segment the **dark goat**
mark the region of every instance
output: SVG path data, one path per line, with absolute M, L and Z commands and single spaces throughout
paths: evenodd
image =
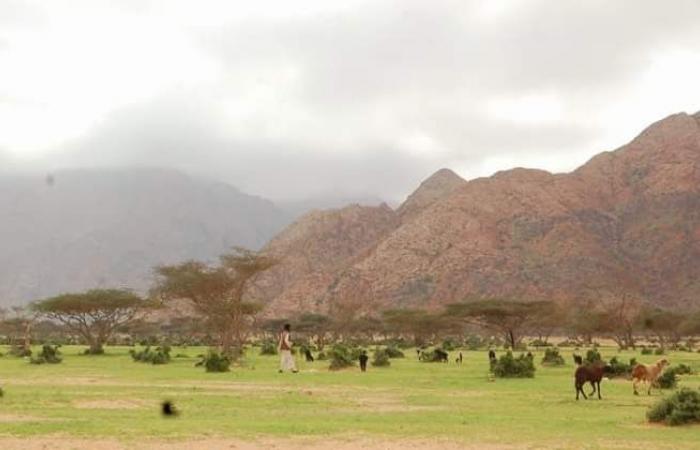
M 600 389 L 600 383 L 606 371 L 606 366 L 599 364 L 593 364 L 591 365 L 582 365 L 577 368 L 575 374 L 576 400 L 579 400 L 579 392 L 586 399 L 588 398 L 582 389 L 585 383 L 589 382 L 594 390 L 588 395 L 593 395 L 597 391 L 599 399 L 602 399 Z

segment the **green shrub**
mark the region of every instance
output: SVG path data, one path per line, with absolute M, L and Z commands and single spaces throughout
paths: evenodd
M 384 349 L 384 351 L 388 357 L 393 359 L 396 358 L 404 358 L 405 356 L 403 352 L 396 347 L 394 346 L 389 346 Z
M 390 359 L 388 353 L 384 350 L 375 350 L 371 364 L 372 366 L 377 367 L 386 367 L 390 366 Z
M 651 348 L 646 347 L 642 347 L 640 352 L 641 352 L 642 355 L 652 355 L 653 353 L 653 349 Z
M 130 348 L 129 352 L 135 362 L 139 362 L 150 363 L 154 365 L 158 365 L 167 364 L 170 360 L 170 346 L 166 345 L 155 348 L 155 350 L 151 350 L 151 346 L 147 346 L 143 351 L 136 351 Z
M 277 347 L 275 343 L 271 341 L 264 341 L 261 345 L 261 349 L 260 354 L 263 355 L 277 355 L 278 351 L 277 352 Z
M 552 345 L 551 343 L 544 341 L 540 339 L 535 339 L 529 343 L 530 346 L 537 347 L 551 347 Z
M 683 388 L 678 391 L 674 392 L 670 397 L 662 399 L 652 406 L 647 413 L 647 417 L 650 422 L 664 422 L 669 425 L 673 426 L 688 423 L 700 423 L 700 392 L 687 388 Z
M 325 352 L 322 351 L 321 353 L 320 351 L 316 358 L 317 361 L 323 361 L 328 359 L 328 358 Z
M 355 359 L 355 352 L 358 359 L 360 353 L 355 351 L 357 349 L 352 349 L 345 345 L 341 344 L 337 344 L 332 347 L 329 355 L 331 362 L 329 369 L 332 370 L 338 370 L 353 366 Z
M 503 378 L 533 378 L 536 370 L 534 365 L 533 358 L 522 354 L 518 358 L 513 357 L 512 352 L 508 351 L 492 364 L 491 370 L 496 377 Z
M 219 354 L 218 351 L 210 350 L 207 354 L 203 356 L 201 361 L 200 361 L 194 366 L 204 366 L 207 373 L 208 372 L 226 372 L 230 371 L 231 360 L 227 356 Z
M 37 356 L 30 359 L 30 364 L 57 364 L 62 362 L 62 358 L 58 349 L 59 346 L 54 346 L 46 344 L 42 346 L 42 350 Z
M 20 357 L 29 357 L 33 354 L 30 348 L 25 348 L 24 346 L 13 344 L 10 349 L 9 354 L 13 356 Z
M 446 338 L 442 343 L 441 348 L 444 350 L 448 352 L 456 350 L 459 346 L 459 343 L 454 339 L 450 338 Z
M 678 379 L 677 378 L 676 373 L 674 369 L 668 369 L 661 374 L 657 379 L 656 383 L 660 389 L 672 389 L 676 387 Z
M 420 355 L 420 361 L 429 363 L 440 362 L 445 362 L 446 352 L 439 348 L 437 348 L 433 350 L 423 350 Z
M 595 349 L 592 349 L 588 350 L 585 358 L 584 359 L 584 363 L 588 364 L 592 364 L 597 363 L 602 361 L 602 358 L 599 352 Z
M 628 364 L 618 360 L 616 356 L 610 359 L 610 360 L 607 366 L 605 366 L 605 372 L 608 376 L 613 377 L 629 377 L 633 369 L 636 364 L 636 359 L 632 358 Z
M 689 366 L 685 364 L 679 364 L 674 368 L 677 375 L 693 374 L 694 373 L 693 369 Z
M 664 355 L 666 353 L 664 348 L 663 347 L 659 347 L 654 350 L 654 355 Z
M 544 356 L 542 360 L 542 365 L 558 366 L 565 365 L 565 360 L 560 354 L 558 348 L 546 348 Z

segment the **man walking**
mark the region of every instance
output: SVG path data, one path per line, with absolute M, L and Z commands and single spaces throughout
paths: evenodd
M 289 370 L 294 373 L 298 373 L 294 359 L 291 352 L 292 344 L 290 337 L 291 326 L 288 323 L 284 325 L 283 330 L 279 337 L 278 348 L 280 355 L 280 366 L 279 373 Z

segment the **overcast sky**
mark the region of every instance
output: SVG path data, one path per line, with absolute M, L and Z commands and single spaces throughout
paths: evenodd
M 166 166 L 227 181 L 246 191 L 276 199 L 334 193 L 341 195 L 378 195 L 391 200 L 403 198 L 422 179 L 441 167 L 450 167 L 467 179 L 518 166 L 568 172 L 598 152 L 623 145 L 651 122 L 675 112 L 700 110 L 700 1 L 526 0 L 443 1 L 435 0 L 202 1 L 0 0 L 0 166 L 6 170 L 52 170 L 63 167 L 108 166 Z

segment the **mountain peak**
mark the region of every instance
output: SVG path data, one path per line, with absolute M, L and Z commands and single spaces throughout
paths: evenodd
M 466 183 L 464 179 L 448 168 L 442 168 L 423 181 L 417 189 L 411 194 L 407 198 L 397 211 L 402 218 L 410 217 L 414 216 L 431 205 L 436 201 L 452 192 L 456 188 Z

